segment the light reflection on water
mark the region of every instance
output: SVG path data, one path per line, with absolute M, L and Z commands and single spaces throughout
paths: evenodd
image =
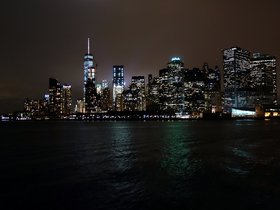
M 176 124 L 172 126 L 168 126 L 164 131 L 164 137 L 163 141 L 166 143 L 162 149 L 162 154 L 161 167 L 165 169 L 170 175 L 175 176 L 192 176 L 197 169 L 200 161 L 196 159 L 192 159 L 191 154 L 195 149 L 194 144 L 195 146 L 195 141 L 191 135 L 191 131 L 186 128 L 184 124 Z
M 2 184 L 0 192 L 0 207 L 6 201 L 16 209 L 28 206 L 34 209 L 180 209 L 275 209 L 280 195 L 280 151 L 278 133 L 280 122 L 274 121 L 244 121 L 193 121 L 171 122 L 66 122 L 22 123 L 0 124 L 0 130 L 2 134 L 0 152 L 0 180 Z M 45 207 L 39 206 L 45 202 Z M 17 203 L 13 202 L 16 198 Z
M 127 125 L 125 126 L 119 126 L 113 127 L 111 132 L 112 146 L 112 153 L 114 162 L 116 169 L 120 171 L 120 172 L 124 172 L 132 167 L 133 161 L 133 152 L 131 148 L 132 140 L 131 141 L 132 134 L 130 129 Z

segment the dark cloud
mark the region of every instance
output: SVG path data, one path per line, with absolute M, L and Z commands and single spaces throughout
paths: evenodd
M 1 3 L 0 64 L 1 75 L 0 84 L 11 84 L 1 89 L 0 97 L 8 94 L 21 101 L 26 97 L 41 98 L 48 88 L 48 77 L 54 77 L 61 81 L 73 84 L 74 97 L 81 97 L 82 91 L 83 55 L 86 51 L 86 40 L 89 35 L 92 39 L 92 51 L 98 64 L 97 75 L 97 80 L 106 79 L 111 80 L 111 69 L 113 64 L 124 64 L 126 68 L 125 75 L 127 82 L 132 75 L 141 74 L 147 76 L 148 72 L 157 75 L 159 69 L 164 67 L 171 56 L 178 55 L 183 58 L 187 67 L 201 66 L 205 61 L 213 66 L 217 64 L 221 66 L 222 62 L 221 49 L 233 46 L 239 46 L 249 50 L 265 52 L 280 57 L 279 43 L 280 31 L 278 26 L 280 1 L 276 0 L 261 1 L 257 0 L 242 1 L 216 0 L 211 1 L 199 0 L 152 0 L 62 0 L 58 1 L 50 0 L 34 0 L 24 1 L 14 0 Z M 0 111 L 12 111 L 7 104 L 0 103 Z M 21 109 L 23 104 L 17 103 L 16 108 Z

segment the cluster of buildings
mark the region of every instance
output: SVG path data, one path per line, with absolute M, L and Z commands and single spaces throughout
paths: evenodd
M 71 85 L 67 84 L 61 84 L 60 82 L 53 78 L 49 78 L 49 91 L 46 95 L 45 93 L 44 99 L 29 99 L 27 98 L 24 103 L 24 112 L 20 114 L 25 117 L 30 118 L 41 119 L 42 117 L 46 118 L 67 118 L 73 113 L 72 110 L 72 96 Z
M 206 62 L 202 68 L 195 68 L 189 69 L 184 66 L 184 62 L 178 57 L 172 58 L 165 68 L 159 70 L 159 74 L 156 78 L 149 74 L 146 82 L 144 75 L 139 75 L 133 76 L 129 85 L 125 87 L 125 67 L 122 65 L 114 65 L 112 71 L 112 82 L 110 85 L 107 80 L 102 80 L 100 84 L 96 80 L 97 66 L 90 51 L 90 44 L 88 39 L 88 52 L 84 55 L 83 88 L 83 98 L 78 99 L 74 108 L 72 104 L 71 84 L 62 84 L 55 79 L 49 78 L 49 91 L 42 100 L 34 100 L 26 99 L 23 113 L 30 118 L 42 117 L 60 119 L 65 119 L 87 118 L 96 116 L 100 117 L 114 117 L 126 114 L 126 116 L 136 113 L 143 118 L 147 118 L 167 116 L 177 118 L 200 118 L 204 116 L 214 115 L 221 116 L 229 115 L 241 117 L 255 116 L 266 117 L 280 115 L 280 109 L 277 108 L 277 92 L 276 57 L 259 53 L 251 53 L 247 50 L 236 47 L 223 50 L 223 68 L 221 71 L 218 67 L 210 68 Z
M 259 53 L 254 53 L 252 54 L 246 50 L 239 48 L 232 48 L 224 50 L 224 69 L 223 73 L 224 85 L 224 112 L 232 112 L 232 108 L 239 109 L 253 109 L 257 106 L 266 106 L 277 105 L 277 84 L 276 61 L 276 57 Z

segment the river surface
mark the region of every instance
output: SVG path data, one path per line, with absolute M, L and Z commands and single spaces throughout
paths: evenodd
M 0 209 L 105 209 L 236 209 L 280 209 L 280 121 L 245 120 L 213 121 L 201 121 L 145 122 L 141 121 L 107 122 L 79 122 L 75 121 L 61 122 L 0 122 Z

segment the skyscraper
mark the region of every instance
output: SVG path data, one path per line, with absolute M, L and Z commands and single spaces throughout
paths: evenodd
M 131 80 L 131 85 L 134 85 L 138 91 L 138 105 L 137 110 L 140 111 L 146 111 L 146 104 L 145 87 L 145 77 L 143 76 L 133 76 Z
M 92 113 L 97 111 L 98 109 L 98 98 L 96 88 L 95 74 L 96 72 L 96 65 L 94 62 L 94 58 L 92 54 L 90 52 L 90 40 L 88 37 L 88 50 L 84 57 L 84 96 L 85 112 L 88 113 Z
M 198 68 L 192 68 L 194 69 L 189 69 L 185 71 L 184 76 L 184 82 L 183 86 L 184 90 L 184 110 L 186 114 L 200 115 L 200 113 L 204 112 L 206 107 L 205 106 L 205 96 L 206 94 L 205 89 L 206 79 L 206 75 L 204 71 Z
M 123 99 L 122 94 L 124 90 L 124 66 L 122 65 L 114 65 L 113 68 L 113 104 L 115 111 L 122 111 L 122 109 Z
M 276 104 L 277 102 L 277 92 L 276 71 L 276 57 L 264 54 L 258 53 L 253 53 L 253 55 L 251 61 L 250 83 L 251 90 L 252 89 L 255 93 L 257 103 L 262 104 Z
M 155 112 L 160 110 L 159 95 L 160 97 L 159 90 L 161 83 L 158 77 L 154 77 L 154 79 L 151 74 L 148 77 L 148 91 L 146 103 L 146 107 L 147 111 L 151 111 Z
M 101 89 L 101 110 L 103 111 L 107 111 L 111 109 L 111 103 L 112 105 L 111 96 L 110 94 L 111 92 L 109 88 L 107 80 L 102 80 Z
M 203 71 L 205 75 L 205 94 L 204 92 L 205 98 L 205 111 L 209 113 L 209 112 L 213 113 L 222 111 L 221 90 L 221 77 L 219 68 L 216 65 L 215 69 L 213 69 L 209 68 L 208 64 L 206 62 L 203 66 Z
M 53 78 L 49 78 L 49 115 L 55 117 L 57 117 L 61 115 L 62 113 L 62 93 L 61 89 L 62 87 L 60 83 L 55 79 Z
M 124 100 L 124 110 L 127 111 L 146 111 L 146 106 L 145 87 L 145 80 L 144 76 L 133 76 L 131 80 L 131 84 L 128 89 L 129 90 L 125 90 L 123 94 Z
M 88 80 L 88 78 L 90 78 L 94 81 L 92 82 L 95 83 L 95 72 L 96 66 L 94 62 L 94 58 L 90 51 L 90 40 L 88 37 L 88 45 L 87 52 L 84 56 L 84 86 L 85 86 Z M 85 94 L 85 90 L 84 88 L 84 92 Z
M 185 68 L 184 69 L 184 64 L 179 57 L 175 57 L 171 59 L 171 61 L 167 64 L 167 68 L 163 69 L 159 71 L 160 83 L 161 83 L 160 88 L 160 99 L 161 109 L 165 111 L 172 111 L 181 115 L 184 110 L 184 95 L 183 84 Z
M 224 75 L 224 112 L 231 112 L 232 107 L 240 108 L 244 108 L 248 107 L 247 101 L 248 95 L 249 84 L 250 70 L 250 52 L 246 50 L 242 49 L 238 47 L 232 47 L 223 51 Z
M 62 87 L 62 112 L 64 115 L 68 115 L 71 114 L 72 104 L 72 100 L 71 85 L 67 84 L 63 84 Z

